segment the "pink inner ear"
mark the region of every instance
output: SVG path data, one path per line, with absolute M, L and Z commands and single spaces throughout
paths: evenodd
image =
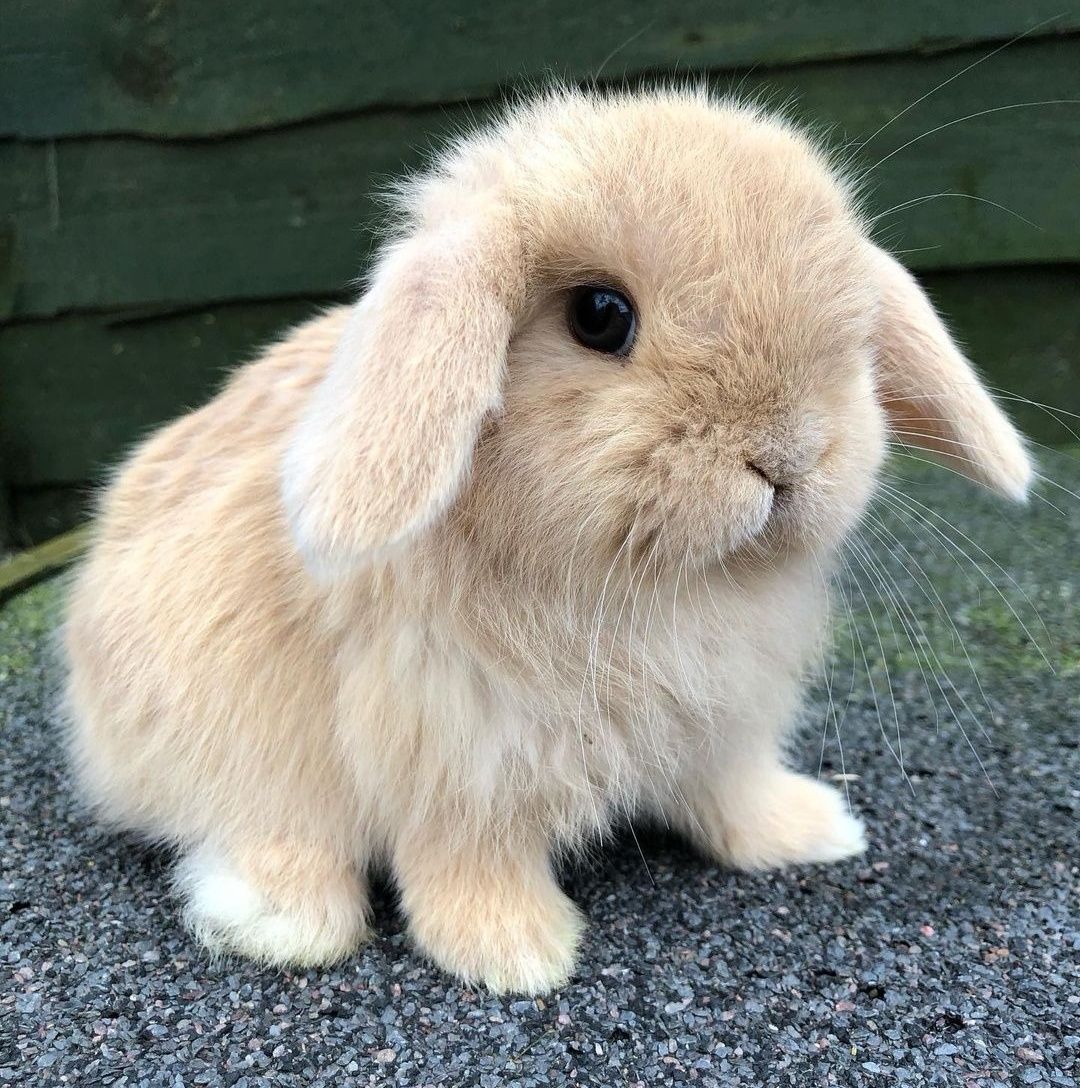
M 1011 498 L 1024 500 L 1032 477 L 1032 465 L 1018 433 L 984 387 L 974 369 L 958 349 L 918 283 L 897 261 L 876 247 L 871 247 L 871 264 L 880 289 L 880 307 L 874 336 L 879 396 L 898 442 L 932 451 L 959 472 Z

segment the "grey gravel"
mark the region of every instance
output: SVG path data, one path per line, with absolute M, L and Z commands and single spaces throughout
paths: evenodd
M 565 881 L 591 925 L 580 968 L 569 986 L 543 999 L 497 998 L 462 987 L 422 960 L 409 946 L 388 886 L 376 895 L 376 939 L 339 969 L 293 973 L 209 960 L 179 926 L 165 852 L 90 828 L 71 798 L 51 711 L 59 673 L 48 647 L 64 583 L 39 585 L 0 611 L 0 961 L 0 1082 L 24 1085 L 545 1085 L 932 1085 L 988 1088 L 1009 1085 L 1075 1086 L 1080 1064 L 1080 936 L 1077 856 L 1080 712 L 1080 503 L 1052 490 L 1025 511 L 1006 511 L 944 473 L 906 467 L 908 493 L 942 511 L 989 554 L 956 537 L 988 573 L 985 579 L 924 528 L 881 509 L 882 523 L 904 540 L 905 553 L 872 522 L 865 539 L 901 585 L 896 601 L 912 628 L 922 623 L 941 660 L 920 663 L 863 574 L 881 643 L 855 585 L 847 586 L 857 626 L 841 624 L 832 682 L 843 758 L 823 687 L 816 692 L 799 758 L 827 778 L 846 772 L 851 803 L 869 822 L 871 851 L 855 863 L 753 876 L 722 871 L 660 833 L 638 833 L 567 870 Z M 1078 492 L 1079 461 L 1058 455 L 1048 461 L 1057 481 Z M 927 569 L 951 616 L 942 612 L 912 567 Z M 894 756 L 898 721 L 907 781 Z

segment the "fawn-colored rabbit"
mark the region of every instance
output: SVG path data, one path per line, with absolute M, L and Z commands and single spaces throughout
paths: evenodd
M 348 954 L 365 935 L 365 872 L 373 862 L 391 867 L 415 941 L 445 969 L 498 990 L 542 991 L 567 979 L 583 921 L 552 875 L 552 857 L 628 818 L 661 818 L 728 865 L 749 868 L 842 858 L 864 849 L 863 829 L 831 788 L 786 768 L 783 755 L 807 674 L 820 659 L 832 558 L 872 495 L 889 425 L 983 483 L 1021 499 L 1032 469 L 1020 439 L 958 351 L 914 279 L 870 241 L 844 181 L 807 137 L 760 111 L 688 90 L 617 96 L 558 90 L 512 110 L 497 125 L 459 142 L 398 193 L 399 220 L 357 304 L 315 318 L 236 373 L 216 399 L 143 442 L 104 493 L 93 547 L 73 589 L 66 633 L 72 749 L 82 783 L 106 820 L 176 844 L 187 920 L 205 944 L 279 963 L 325 962 Z

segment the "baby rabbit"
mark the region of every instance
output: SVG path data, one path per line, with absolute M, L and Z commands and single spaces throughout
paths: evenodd
M 583 919 L 554 879 L 551 858 L 629 818 L 664 820 L 721 862 L 746 869 L 842 859 L 864 849 L 863 829 L 831 788 L 788 769 L 783 755 L 807 675 L 820 660 L 833 556 L 872 496 L 889 426 L 988 486 L 1020 500 L 1033 471 L 1018 435 L 976 378 L 912 277 L 871 242 L 846 184 L 808 137 L 762 111 L 692 90 L 634 94 L 550 91 L 445 152 L 427 173 L 400 186 L 397 225 L 355 306 L 327 311 L 239 370 L 214 400 L 143 442 L 104 493 L 93 546 L 73 589 L 66 628 L 72 751 L 81 782 L 107 821 L 177 845 L 186 920 L 206 946 L 280 964 L 321 964 L 348 955 L 366 935 L 365 870 L 389 866 L 416 944 L 448 972 L 498 991 L 542 992 L 560 985 L 573 969 Z

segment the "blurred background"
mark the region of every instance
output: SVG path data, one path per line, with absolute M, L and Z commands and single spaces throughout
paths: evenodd
M 379 208 L 372 195 L 392 174 L 417 166 L 440 136 L 485 115 L 513 88 L 552 77 L 615 85 L 659 77 L 706 76 L 715 88 L 761 97 L 809 123 L 868 174 L 865 199 L 879 239 L 914 267 L 992 385 L 1057 411 L 1010 399 L 1008 407 L 1031 435 L 1047 445 L 1068 441 L 1080 399 L 1080 10 L 1062 14 L 1060 0 L 912 0 L 906 4 L 733 0 L 585 4 L 564 0 L 380 3 L 266 0 L 0 0 L 0 545 L 25 547 L 82 521 L 94 481 L 148 428 L 204 400 L 258 345 L 327 302 L 347 298 L 371 246 Z

